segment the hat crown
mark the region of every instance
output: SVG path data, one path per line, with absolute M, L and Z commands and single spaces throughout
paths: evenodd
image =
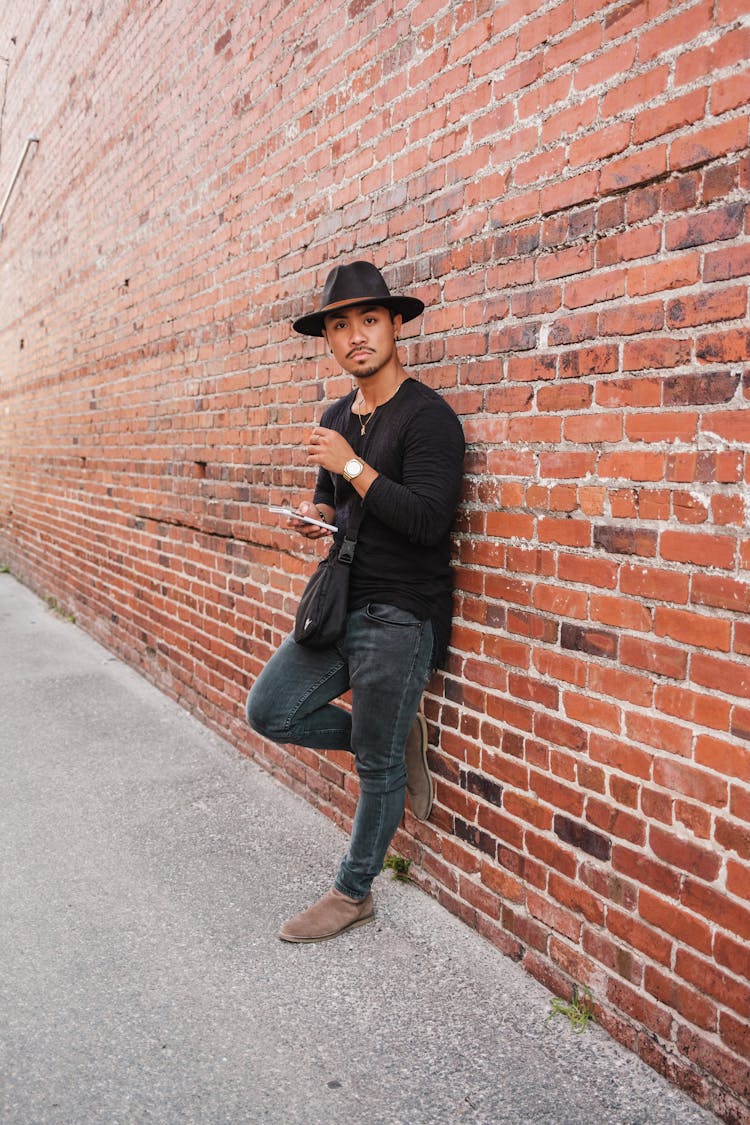
M 390 292 L 381 273 L 372 263 L 364 261 L 356 261 L 351 263 L 335 267 L 329 274 L 324 285 L 322 300 L 322 310 L 334 306 L 361 298 L 363 303 L 367 301 L 390 297 Z

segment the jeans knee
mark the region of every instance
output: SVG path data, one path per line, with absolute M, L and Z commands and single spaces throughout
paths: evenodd
M 247 721 L 252 730 L 261 735 L 277 741 L 277 733 L 274 729 L 274 718 L 268 708 L 255 690 L 251 689 L 246 702 L 245 712 Z
M 393 793 L 405 788 L 407 779 L 405 764 L 402 762 L 385 769 L 373 769 L 355 760 L 355 767 L 357 771 L 361 790 L 370 794 L 381 795 Z

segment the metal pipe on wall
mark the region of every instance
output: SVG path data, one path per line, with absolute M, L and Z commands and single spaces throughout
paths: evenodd
M 16 167 L 0 207 L 0 237 L 2 234 L 2 222 L 6 208 L 16 183 L 19 177 L 25 160 L 31 146 L 39 143 L 39 137 L 35 135 L 30 135 L 27 139 L 23 150 Z

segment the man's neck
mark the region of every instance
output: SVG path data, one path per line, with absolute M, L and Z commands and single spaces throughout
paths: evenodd
M 406 371 L 399 360 L 386 365 L 374 375 L 363 378 L 355 378 L 359 393 L 358 398 L 363 403 L 366 411 L 371 411 L 388 401 L 395 393 L 408 376 Z

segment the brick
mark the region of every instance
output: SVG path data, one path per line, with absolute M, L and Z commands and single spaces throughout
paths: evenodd
M 579 444 L 586 444 L 615 443 L 621 440 L 623 431 L 623 419 L 620 414 L 610 413 L 589 413 L 585 415 L 577 415 L 566 418 L 563 424 L 563 439 Z
M 657 718 L 651 715 L 645 716 L 635 712 L 631 712 L 626 716 L 625 727 L 628 736 L 635 741 L 685 757 L 689 756 L 692 743 L 692 732 L 687 728 L 672 722 Z
M 607 999 L 621 1011 L 630 1016 L 638 1022 L 663 1039 L 668 1040 L 671 1034 L 672 1017 L 659 1006 L 650 1001 L 621 981 L 613 979 L 608 982 L 607 993 Z
M 649 148 L 644 148 L 633 156 L 628 156 L 610 162 L 602 171 L 600 182 L 600 189 L 603 195 L 648 182 L 665 174 L 667 169 L 667 145 L 656 145 Z
M 738 1020 L 731 1013 L 721 1012 L 720 1017 L 720 1025 L 719 1029 L 721 1038 L 731 1050 L 750 1060 L 750 1044 L 748 1040 L 748 1025 L 746 1020 Z
M 649 830 L 649 843 L 655 855 L 670 865 L 692 873 L 699 878 L 711 883 L 717 878 L 721 865 L 721 857 L 713 851 L 709 851 L 696 845 L 691 841 L 682 839 L 653 824 Z
M 694 373 L 670 377 L 665 380 L 663 388 L 664 405 L 710 405 L 728 402 L 735 396 L 739 383 L 739 377 L 730 371 L 719 371 L 708 373 Z
M 723 363 L 740 362 L 750 359 L 750 332 L 742 329 L 729 329 L 720 332 L 708 333 L 699 336 L 696 345 L 696 356 L 698 360 L 710 363 L 718 362 Z
M 615 310 L 605 310 L 600 314 L 599 323 L 601 335 L 629 335 L 647 332 L 659 331 L 664 325 L 664 307 L 661 301 L 652 301 L 639 304 L 630 304 Z
M 733 567 L 735 562 L 735 541 L 727 536 L 709 536 L 698 533 L 675 531 L 666 531 L 661 534 L 660 542 L 661 556 L 666 560 L 728 569 Z
M 680 901 L 687 908 L 702 916 L 745 941 L 750 940 L 750 909 L 731 901 L 724 892 L 689 878 L 684 882 L 680 895 Z
M 630 877 L 633 881 L 651 888 L 661 895 L 674 899 L 679 897 L 682 878 L 669 866 L 657 862 L 645 855 L 626 847 L 615 841 L 612 852 L 612 865 L 614 870 Z
M 716 82 L 711 91 L 711 100 L 710 104 L 711 112 L 717 116 L 747 104 L 750 99 L 750 80 L 746 73 L 740 73 Z
M 655 706 L 662 712 L 680 718 L 697 726 L 705 726 L 723 731 L 727 729 L 729 724 L 730 704 L 714 695 L 706 695 L 669 684 L 657 685 L 655 697 Z
M 566 716 L 571 720 L 595 727 L 615 732 L 619 731 L 621 723 L 621 714 L 620 709 L 617 705 L 600 700 L 593 699 L 570 692 L 566 692 L 563 697 L 563 705 Z
M 630 121 L 620 121 L 603 129 L 599 129 L 596 133 L 590 133 L 570 143 L 569 150 L 570 165 L 574 167 L 579 165 L 594 163 L 610 156 L 623 152 L 630 144 L 632 127 Z
M 656 636 L 666 636 L 689 645 L 727 652 L 730 648 L 731 622 L 727 619 L 721 619 L 714 616 L 705 616 L 682 610 L 657 607 L 654 616 L 654 632 Z
M 571 349 L 561 355 L 559 369 L 561 378 L 571 378 L 588 377 L 592 375 L 610 373 L 618 370 L 618 351 L 616 346 L 608 345 L 603 345 L 576 349 Z
M 631 441 L 660 442 L 691 442 L 695 440 L 699 419 L 695 412 L 662 413 L 639 413 L 630 415 L 626 421 L 626 434 Z
M 684 1015 L 689 1015 L 691 1022 L 706 1030 L 714 1030 L 717 1025 L 717 1012 L 715 1004 L 707 1000 L 693 989 L 685 986 L 676 981 L 663 972 L 651 966 L 646 966 L 644 984 L 647 991 L 662 1003 Z
M 702 426 L 706 433 L 715 433 L 730 441 L 746 442 L 750 436 L 750 411 L 746 410 L 720 411 L 705 419 Z
M 592 595 L 589 604 L 590 617 L 595 622 L 635 631 L 649 631 L 652 623 L 652 613 L 650 609 L 635 601 L 617 596 Z
M 670 166 L 674 169 L 688 168 L 705 162 L 713 158 L 724 156 L 728 153 L 742 150 L 747 144 L 747 123 L 740 118 L 709 127 L 698 132 L 675 140 L 670 147 Z
M 558 574 L 563 581 L 593 585 L 599 587 L 614 588 L 617 581 L 617 570 L 616 565 L 606 560 L 594 559 L 573 554 L 569 555 L 561 554 L 558 561 Z
M 709 210 L 701 214 L 673 220 L 666 224 L 665 241 L 668 249 L 673 250 L 708 244 L 733 238 L 740 233 L 742 227 L 744 208 L 741 203 L 730 203 L 722 207 Z
M 642 889 L 639 896 L 639 913 L 644 920 L 659 929 L 677 939 L 682 947 L 689 947 L 705 954 L 710 954 L 712 946 L 712 930 L 706 922 L 683 910 L 670 899 L 666 900 L 647 889 Z
M 599 474 L 602 479 L 612 478 L 631 481 L 661 481 L 665 474 L 665 459 L 663 453 L 641 453 L 637 454 L 633 453 L 606 453 L 601 456 L 599 462 Z M 635 511 L 631 514 L 636 515 Z
M 746 980 L 750 980 L 750 947 L 748 943 L 738 941 L 725 933 L 717 930 L 713 944 L 713 951 L 716 964 L 729 969 L 731 973 Z
M 548 927 L 524 915 L 514 913 L 505 906 L 502 911 L 502 919 L 503 925 L 509 932 L 513 934 L 526 946 L 539 951 L 543 953 L 547 951 L 550 939 L 550 931 Z
M 545 118 L 542 128 L 542 144 L 553 143 L 563 137 L 572 137 L 594 123 L 597 115 L 598 101 L 595 96 L 569 106 L 563 101 L 563 108 Z M 569 78 L 562 88 L 568 94 L 570 83 Z M 521 105 L 520 112 L 524 113 L 525 105 Z M 537 104 L 532 112 L 538 112 L 539 108 Z M 539 98 L 535 97 L 533 102 L 538 104 Z M 529 99 L 524 99 L 525 103 L 529 105 Z
M 705 254 L 703 266 L 703 280 L 707 283 L 727 280 L 737 277 L 742 277 L 750 274 L 750 244 L 728 247 L 723 247 L 719 250 Z
M 707 74 L 720 71 L 735 63 L 742 62 L 747 56 L 747 36 L 742 29 L 737 29 L 714 39 L 706 46 L 700 46 L 693 50 L 687 50 L 678 57 L 675 69 L 675 80 L 678 85 L 686 85 L 703 78 Z
M 750 829 L 740 825 L 735 825 L 729 820 L 716 819 L 715 835 L 716 843 L 721 845 L 726 850 L 737 853 L 742 859 L 750 859 Z
M 594 528 L 594 546 L 610 553 L 638 555 L 652 557 L 656 555 L 657 540 L 655 532 L 645 529 L 601 525 Z
M 673 338 L 651 337 L 645 339 L 626 341 L 623 348 L 623 371 L 658 370 L 682 366 L 690 360 L 691 347 L 687 341 Z
M 667 326 L 674 328 L 706 324 L 716 321 L 730 320 L 744 316 L 747 302 L 747 291 L 742 286 L 729 289 L 708 292 L 692 297 L 682 297 L 669 302 L 666 311 Z
M 750 741 L 750 709 L 737 707 L 733 707 L 731 719 L 729 726 L 729 733 L 733 736 L 742 739 Z M 746 643 L 742 646 L 736 645 L 736 651 L 750 654 L 750 631 L 749 629 Z
M 750 669 L 744 664 L 716 658 L 706 654 L 696 653 L 691 662 L 691 679 L 702 686 L 736 695 L 742 698 L 750 698 Z
M 628 293 L 633 296 L 640 296 L 661 292 L 665 290 L 693 285 L 700 279 L 700 258 L 695 252 L 681 255 L 673 254 L 666 260 L 630 267 L 627 274 L 627 285 Z M 704 279 L 709 280 L 706 276 L 706 269 L 704 265 Z M 725 278 L 716 278 L 713 280 L 722 280 Z
M 728 791 L 726 782 L 712 773 L 696 769 L 688 763 L 665 759 L 655 761 L 653 777 L 655 782 L 663 787 L 680 793 L 703 804 L 719 808 L 726 808 Z
M 696 764 L 705 766 L 719 773 L 745 780 L 750 776 L 750 749 L 734 742 L 725 741 L 710 735 L 699 735 L 696 742 L 695 753 Z
M 608 632 L 574 625 L 565 621 L 562 625 L 560 643 L 562 648 L 583 652 L 608 659 L 613 659 L 617 656 L 618 640 L 615 634 Z
M 537 262 L 537 275 L 540 280 L 547 281 L 586 272 L 593 266 L 593 252 L 590 246 L 575 246 L 554 253 L 540 256 Z
M 589 686 L 591 691 L 624 701 L 634 706 L 651 707 L 654 697 L 654 685 L 651 678 L 626 671 L 624 669 L 592 665 L 589 671 Z

